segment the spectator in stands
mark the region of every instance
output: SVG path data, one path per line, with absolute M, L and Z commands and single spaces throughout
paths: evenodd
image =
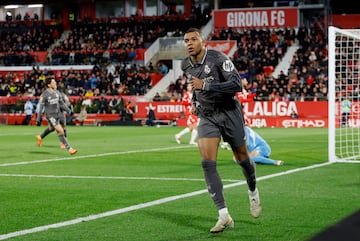
M 84 100 L 82 101 L 81 105 L 86 105 L 84 106 L 91 107 L 92 106 L 92 102 L 91 98 L 90 98 L 86 96 Z
M 131 101 L 128 101 L 125 107 L 126 113 L 126 120 L 133 120 L 133 115 L 134 117 L 135 111 L 134 107 L 131 102 Z
M 17 96 L 18 94 L 18 88 L 12 81 L 10 84 L 9 91 L 11 96 Z
M 148 68 L 150 72 L 154 71 L 154 67 L 151 61 L 148 66 Z
M 44 112 L 44 108 L 43 107 L 41 111 L 40 108 L 40 103 L 41 102 L 37 101 L 36 106 L 35 113 L 36 111 L 36 119 L 40 121 L 41 124 L 42 122 L 42 116 Z
M 291 118 L 296 119 L 298 118 L 298 114 L 297 113 L 293 108 L 290 115 Z
M 38 19 L 39 21 L 39 15 L 36 13 L 34 13 L 33 20 L 37 21 Z
M 152 87 L 152 79 L 149 72 L 146 72 L 145 75 L 144 79 L 145 89 L 145 93 L 147 93 L 149 89 L 150 90 Z
M 93 73 L 92 75 L 91 73 L 89 80 L 90 84 L 90 88 L 93 89 L 97 88 L 98 84 L 99 81 L 97 76 L 95 76 L 97 75 Z
M 22 17 L 22 16 L 19 12 L 16 16 L 15 20 L 17 21 L 21 21 Z
M 27 11 L 24 16 L 24 21 L 26 21 L 30 20 L 30 15 Z
M 4 84 L 1 84 L 0 92 L 0 96 L 8 96 L 10 95 L 10 91 L 9 86 L 7 83 L 2 83 Z
M 128 53 L 128 59 L 126 60 L 130 61 L 134 60 L 134 59 L 136 56 L 136 52 L 134 48 L 131 48 Z
M 34 111 L 34 106 L 32 102 L 30 97 L 28 97 L 26 102 L 24 106 L 24 112 L 26 115 L 25 121 L 24 124 L 29 125 L 31 124 L 32 115 Z
M 87 108 L 86 110 L 87 106 L 86 105 L 82 105 L 81 108 L 79 115 L 74 119 L 75 124 L 80 124 L 78 125 L 83 126 L 83 124 L 87 117 Z
M 119 104 L 117 99 L 114 97 L 112 97 L 109 102 L 109 107 L 112 114 L 114 114 L 118 112 L 117 108 Z
M 8 21 L 12 21 L 13 17 L 11 12 L 9 11 L 7 11 L 6 14 L 5 20 Z
M 300 27 L 298 29 L 297 35 L 296 37 L 299 42 L 300 45 L 303 45 L 306 38 L 307 36 L 308 38 L 308 30 L 304 23 L 302 23 Z
M 166 65 L 162 62 L 160 62 L 158 66 L 159 71 L 161 72 L 164 77 L 168 72 L 169 71 L 167 65 Z
M 113 63 L 111 62 L 110 61 L 106 67 L 106 71 L 107 77 L 108 75 L 110 79 L 113 80 L 113 77 L 115 73 L 116 69 Z
M 100 99 L 98 105 L 99 105 L 98 112 L 96 113 L 100 114 L 98 113 L 102 113 L 104 114 L 108 112 L 108 103 L 107 99 L 104 96 L 100 96 Z
M 146 124 L 148 126 L 154 126 L 155 123 L 153 122 L 157 119 L 156 118 L 154 110 L 154 107 L 150 106 L 149 105 L 148 110 Z
M 159 93 L 160 92 L 156 92 L 156 93 L 153 98 L 153 101 L 161 101 L 162 98 L 161 97 Z

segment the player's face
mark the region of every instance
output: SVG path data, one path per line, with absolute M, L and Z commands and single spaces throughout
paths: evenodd
M 189 32 L 184 35 L 184 42 L 186 49 L 188 52 L 189 56 L 197 58 L 196 57 L 202 52 L 203 48 L 203 40 L 201 36 L 198 32 Z
M 55 80 L 56 79 L 52 79 L 49 85 L 49 89 L 50 88 L 54 90 L 56 90 L 57 86 L 57 84 Z
M 189 84 L 187 86 L 187 91 L 190 91 L 188 92 L 192 91 L 192 86 L 193 85 Z
M 247 87 L 248 83 L 247 79 L 246 78 L 242 78 L 242 85 L 243 87 Z

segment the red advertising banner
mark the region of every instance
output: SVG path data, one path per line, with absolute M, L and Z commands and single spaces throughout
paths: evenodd
M 140 119 L 146 119 L 149 108 L 151 108 L 154 110 L 156 118 L 159 120 L 161 119 L 166 120 L 175 120 L 179 118 L 182 112 L 183 114 L 184 110 L 183 107 L 181 103 L 182 102 L 168 102 L 161 101 L 157 102 L 137 102 L 137 108 L 135 118 Z
M 298 128 L 319 127 L 328 127 L 328 102 L 324 101 L 314 102 L 288 102 L 282 101 L 278 102 L 264 101 L 255 101 L 251 102 L 245 103 L 244 110 L 250 120 L 250 125 L 254 127 L 282 127 L 287 128 L 294 127 Z M 186 121 L 180 118 L 183 111 L 183 108 L 180 102 L 137 102 L 137 112 L 135 118 L 141 119 L 145 119 L 149 108 L 153 108 L 157 119 L 169 120 L 178 120 L 178 125 L 182 126 L 186 125 Z M 290 115 L 293 110 L 298 114 L 299 118 L 295 119 L 290 118 Z
M 309 101 L 305 102 L 285 101 L 253 101 L 244 103 L 244 110 L 248 117 L 257 117 L 261 116 L 266 117 L 289 117 L 293 109 L 297 113 L 299 117 L 328 117 L 328 101 L 321 101 L 315 102 Z
M 289 117 L 293 109 L 297 113 L 299 117 L 321 117 L 328 118 L 328 101 L 310 102 L 280 101 L 254 101 L 250 102 L 244 103 L 244 110 L 248 117 Z M 183 109 L 181 102 L 137 102 L 137 109 L 136 118 L 146 118 L 148 108 L 154 109 L 155 114 L 158 119 L 174 119 L 179 118 L 181 113 Z
M 261 127 L 300 128 L 328 128 L 328 102 L 326 101 L 313 102 L 309 101 L 305 102 L 283 101 L 255 101 L 244 103 L 244 110 L 249 119 L 250 126 L 255 127 Z M 147 113 L 150 108 L 154 110 L 157 120 L 176 120 L 179 126 L 186 126 L 186 121 L 183 116 L 184 110 L 180 102 L 166 102 L 161 101 L 157 102 L 136 102 L 136 113 L 134 118 L 138 120 L 147 118 Z M 12 113 L 0 113 L 0 120 L 7 120 L 9 125 L 21 125 L 26 115 L 22 113 L 10 114 Z M 358 118 L 360 110 L 360 102 L 352 102 L 351 114 L 349 120 L 349 127 L 360 128 L 360 119 Z M 341 116 L 339 103 L 337 103 L 335 112 L 336 116 L 336 126 L 340 126 L 340 120 Z M 110 114 L 102 114 L 109 118 L 113 119 L 119 118 L 119 114 L 114 114 L 115 118 Z M 298 114 L 298 118 L 291 118 L 290 115 L 293 110 Z M 96 119 L 104 119 L 105 117 L 97 114 Z M 129 98 L 128 101 L 135 101 Z
M 222 52 L 226 55 L 228 56 L 233 48 L 236 47 L 237 43 L 237 41 L 233 40 L 221 40 L 217 41 L 206 41 L 206 46 L 210 49 L 214 49 L 218 51 Z
M 315 118 L 311 117 L 300 117 L 295 119 L 288 117 L 264 117 L 260 118 L 249 118 L 250 120 L 250 126 L 253 127 L 264 128 L 268 127 L 289 128 L 323 128 L 328 127 L 328 118 L 324 117 L 319 117 Z
M 272 28 L 295 27 L 299 27 L 299 12 L 298 8 L 294 7 L 284 7 L 282 8 L 259 8 L 237 9 L 215 10 L 213 14 L 214 18 L 214 27 L 217 28 Z

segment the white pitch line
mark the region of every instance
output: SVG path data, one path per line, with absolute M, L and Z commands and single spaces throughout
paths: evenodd
M 202 190 L 196 191 L 180 195 L 173 196 L 156 200 L 150 202 L 144 203 L 110 211 L 78 218 L 62 222 L 46 225 L 24 230 L 14 232 L 6 234 L 0 235 L 0 240 L 3 240 L 24 235 L 38 232 L 45 231 L 52 228 L 58 228 L 72 225 L 84 222 L 85 221 L 90 221 L 119 214 L 141 209 L 173 201 L 185 198 L 203 194 L 208 192 L 207 188 Z M 269 175 L 257 178 L 258 181 L 269 179 L 275 177 L 286 175 L 298 172 L 316 168 L 332 164 L 332 162 L 325 162 L 327 163 L 318 164 L 301 168 L 294 169 L 279 173 Z M 246 184 L 246 181 L 240 181 L 240 182 L 224 185 L 224 189 L 242 185 Z
M 18 177 L 39 178 L 53 178 L 60 179 L 58 178 L 71 179 L 113 179 L 134 180 L 150 180 L 171 181 L 199 181 L 204 182 L 203 178 L 199 179 L 193 178 L 171 178 L 151 177 L 140 177 L 112 176 L 71 176 L 51 175 L 46 175 L 26 174 L 0 174 L 0 177 Z M 239 182 L 240 180 L 227 179 L 223 179 L 223 181 L 228 182 Z
M 68 160 L 80 159 L 89 158 L 100 157 L 104 156 L 119 155 L 137 153 L 152 152 L 159 151 L 163 151 L 176 149 L 193 148 L 193 146 L 191 145 L 188 145 L 184 146 L 170 147 L 160 148 L 148 149 L 138 150 L 128 151 L 116 152 L 112 152 L 99 154 L 95 154 L 80 156 L 79 155 L 68 157 L 57 158 L 41 160 L 37 160 L 24 162 L 6 163 L 0 164 L 0 167 L 12 166 L 21 165 L 25 165 L 37 163 L 42 163 L 59 161 Z

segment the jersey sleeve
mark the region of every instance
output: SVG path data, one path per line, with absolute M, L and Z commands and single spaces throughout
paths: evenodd
M 65 104 L 64 99 L 61 93 L 57 93 L 59 94 L 59 102 L 60 110 L 62 111 L 66 111 L 69 115 L 71 112 L 71 111 L 67 105 Z
M 206 82 L 205 85 L 204 90 L 208 91 L 212 91 L 226 93 L 230 93 L 234 94 L 238 92 L 242 91 L 241 77 L 240 76 L 232 61 L 223 54 L 219 52 L 215 55 L 211 57 L 214 57 L 215 64 L 215 68 L 220 72 L 220 81 Z

